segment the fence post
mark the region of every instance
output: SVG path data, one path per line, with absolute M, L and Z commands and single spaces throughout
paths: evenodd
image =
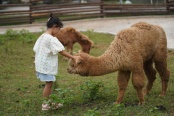
M 169 12 L 170 11 L 169 0 L 166 0 L 166 10 Z
M 31 9 L 32 5 L 32 1 L 30 0 L 29 0 L 29 23 L 32 24 L 32 7 Z
M 100 3 L 100 12 L 101 16 L 99 17 L 103 18 L 104 17 L 103 14 L 103 3 L 105 3 L 101 0 Z

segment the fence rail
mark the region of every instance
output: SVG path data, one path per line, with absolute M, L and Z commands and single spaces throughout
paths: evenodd
M 167 10 L 172 11 L 174 11 L 174 0 L 169 0 L 171 1 L 167 0 L 166 4 Z
M 117 14 L 122 15 L 129 14 L 132 15 L 138 15 L 153 14 L 167 14 L 168 12 L 166 8 L 166 5 L 162 4 L 163 5 L 145 5 L 141 4 L 137 5 L 120 5 L 114 4 L 116 5 L 103 5 L 104 13 L 104 15 L 105 13 L 107 17 L 108 16 L 119 15 Z
M 10 4 L 0 5 L 0 25 L 18 24 L 25 23 L 29 23 L 45 21 L 48 17 L 50 13 L 52 13 L 57 16 L 63 21 L 68 20 L 73 20 L 87 18 L 92 18 L 112 16 L 119 15 L 136 15 L 157 14 L 166 14 L 173 11 L 174 9 L 174 1 L 168 1 L 170 2 L 166 2 L 166 4 L 158 5 L 140 5 L 142 4 L 136 5 L 132 5 L 134 4 L 128 5 L 108 4 L 106 4 L 102 2 L 82 3 L 64 4 L 42 4 L 38 5 L 28 4 Z M 24 9 L 14 9 L 18 7 L 22 8 Z
M 37 21 L 37 19 L 42 19 L 40 18 L 48 17 L 50 13 L 54 13 L 53 14 L 58 16 L 62 19 L 60 20 L 72 20 L 76 19 L 85 18 L 103 16 L 100 11 L 101 11 L 100 5 L 102 4 L 100 3 L 88 3 L 84 4 L 67 4 L 59 5 L 61 4 L 53 5 L 45 5 L 31 6 L 32 14 L 33 19 L 36 19 L 32 21 Z
M 0 25 L 18 24 L 25 23 L 32 23 L 31 20 L 32 17 L 31 16 L 32 13 L 30 9 L 31 5 L 32 4 L 2 4 L 4 5 L 0 5 Z M 16 9 L 18 8 L 20 7 L 20 9 Z

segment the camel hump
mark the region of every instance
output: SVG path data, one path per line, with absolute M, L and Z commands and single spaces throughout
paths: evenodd
M 129 29 L 125 29 L 121 31 L 117 34 L 117 37 L 118 39 L 127 43 L 131 43 L 135 41 L 136 40 L 135 37 L 137 32 L 135 31 L 138 31 L 132 28 L 127 28 Z
M 149 30 L 151 29 L 153 25 L 149 24 L 145 22 L 139 22 L 137 23 L 132 25 L 131 27 L 136 27 L 140 29 L 144 29 Z
M 90 44 L 91 45 L 94 43 L 88 38 L 89 37 L 81 33 L 72 27 L 66 27 L 62 29 L 64 30 L 64 32 L 73 34 L 74 36 L 75 34 L 76 39 L 81 42 L 85 44 Z
M 68 31 L 66 32 L 76 33 L 76 30 L 72 27 L 65 27 L 64 30 Z
M 82 38 L 84 36 L 82 34 L 72 27 L 66 27 L 63 29 L 67 32 L 71 33 L 75 35 L 79 38 Z

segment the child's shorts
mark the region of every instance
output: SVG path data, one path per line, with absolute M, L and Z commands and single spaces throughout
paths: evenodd
M 45 74 L 38 72 L 36 72 L 36 75 L 39 80 L 40 78 L 40 81 L 45 82 L 46 82 L 49 81 L 47 82 L 52 81 L 56 81 L 56 77 L 53 75 Z

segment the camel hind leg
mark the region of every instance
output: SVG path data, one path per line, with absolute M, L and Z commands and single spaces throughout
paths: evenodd
M 145 94 L 146 96 L 146 94 L 150 94 L 149 93 L 152 88 L 154 82 L 156 78 L 156 71 L 153 67 L 153 59 L 151 59 L 149 60 L 144 63 L 144 70 L 147 77 L 148 81 L 144 95 Z
M 168 85 L 168 81 L 170 76 L 170 71 L 171 70 L 167 69 L 167 50 L 163 49 L 160 50 L 159 48 L 158 51 L 157 50 L 154 56 L 155 67 L 159 74 L 162 82 L 162 90 L 160 96 L 164 96 L 166 93 Z

